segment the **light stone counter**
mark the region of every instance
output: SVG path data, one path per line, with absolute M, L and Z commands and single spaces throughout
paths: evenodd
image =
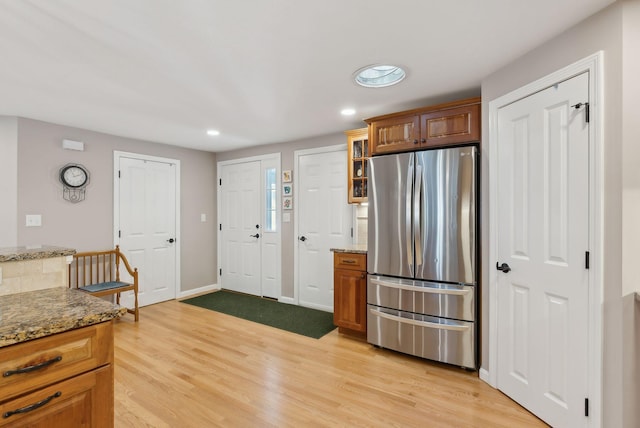
M 329 250 L 333 252 L 354 253 L 367 254 L 367 245 L 357 244 L 353 245 L 348 245 L 344 247 L 340 248 L 332 248 Z
M 42 245 L 35 246 L 9 247 L 0 247 L 0 262 L 31 260 L 74 255 L 77 250 L 68 248 Z
M 62 288 L 58 287 L 49 289 L 14 294 L 0 298 L 0 347 L 6 346 L 107 321 L 121 316 L 126 312 L 125 308 L 75 289 Z

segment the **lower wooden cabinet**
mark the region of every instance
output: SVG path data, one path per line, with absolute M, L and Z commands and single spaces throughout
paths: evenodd
M 334 324 L 339 327 L 340 333 L 366 335 L 366 288 L 367 284 L 366 261 L 366 254 L 356 253 L 334 252 Z
M 114 419 L 113 328 L 112 322 L 107 322 L 0 348 L 0 369 L 3 374 L 0 384 L 0 427 L 113 427 Z

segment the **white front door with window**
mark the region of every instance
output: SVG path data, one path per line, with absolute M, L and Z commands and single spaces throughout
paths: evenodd
M 139 268 L 139 305 L 144 306 L 176 298 L 176 283 L 177 237 L 176 228 L 178 164 L 177 160 L 166 159 L 116 152 L 115 157 L 116 172 L 114 213 L 116 240 L 132 267 Z M 123 295 L 123 304 L 132 306 L 133 296 L 129 292 Z
M 497 317 L 498 348 L 497 363 L 497 387 L 552 426 L 582 426 L 586 424 L 585 400 L 588 396 L 589 278 L 587 264 L 589 247 L 589 128 L 586 105 L 589 101 L 589 74 L 584 73 L 498 109 L 497 121 L 497 269 L 498 312 Z
M 262 157 L 222 162 L 218 164 L 219 177 L 218 188 L 219 202 L 218 206 L 219 224 L 219 283 L 223 289 L 272 298 L 280 298 L 280 252 L 279 181 L 280 155 L 267 155 Z
M 296 285 L 299 305 L 328 311 L 333 311 L 333 255 L 330 248 L 344 248 L 352 243 L 352 210 L 347 201 L 347 157 L 345 148 L 340 146 L 296 152 L 296 170 L 294 208 L 297 213 L 295 219 L 297 227 L 296 254 Z

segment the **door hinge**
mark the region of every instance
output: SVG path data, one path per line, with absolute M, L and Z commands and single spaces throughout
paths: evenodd
M 585 102 L 585 103 L 580 102 L 576 104 L 571 106 L 572 108 L 573 106 L 576 110 L 581 108 L 583 105 L 585 108 L 585 122 L 588 123 L 590 122 L 590 106 L 589 102 Z
M 221 232 L 222 228 L 222 224 L 219 224 L 219 229 Z
M 121 232 L 119 229 L 118 233 L 118 237 L 121 238 Z
M 219 181 L 219 185 L 222 185 L 222 180 L 220 177 Z
M 119 169 L 118 174 L 118 178 L 121 178 L 121 172 Z
M 589 399 L 587 398 L 585 398 L 585 403 L 584 414 L 587 418 L 589 415 Z
M 222 276 L 222 270 L 220 267 L 219 272 L 220 276 Z
M 590 253 L 591 252 L 587 251 L 585 253 L 585 269 L 590 269 Z
M 353 226 L 350 231 L 350 235 L 352 239 L 353 237 Z

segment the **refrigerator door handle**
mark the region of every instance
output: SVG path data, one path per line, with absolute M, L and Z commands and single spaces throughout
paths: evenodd
M 380 285 L 386 287 L 416 292 L 429 293 L 434 294 L 455 295 L 464 296 L 472 293 L 472 289 L 453 289 L 430 287 L 420 287 L 392 282 L 385 281 L 377 279 L 370 279 L 371 284 Z
M 418 164 L 416 167 L 416 172 L 413 199 L 413 218 L 415 254 L 416 266 L 420 266 L 422 264 L 423 256 L 421 238 L 422 240 L 421 225 L 422 218 L 421 207 L 421 202 L 420 198 L 422 189 L 422 184 L 423 180 L 422 173 L 423 166 Z
M 414 178 L 414 167 L 412 162 L 409 166 L 406 181 L 407 189 L 405 200 L 405 240 L 407 248 L 406 249 L 408 264 L 411 269 L 411 274 L 414 275 L 413 266 L 413 258 L 411 230 L 412 223 L 412 195 L 410 190 L 412 186 Z
M 371 308 L 369 310 L 372 315 L 377 317 L 384 318 L 401 323 L 414 325 L 418 326 L 443 330 L 466 331 L 472 327 L 469 325 L 461 325 L 445 324 L 435 323 L 427 321 L 421 321 L 402 317 L 385 313 L 375 309 Z

